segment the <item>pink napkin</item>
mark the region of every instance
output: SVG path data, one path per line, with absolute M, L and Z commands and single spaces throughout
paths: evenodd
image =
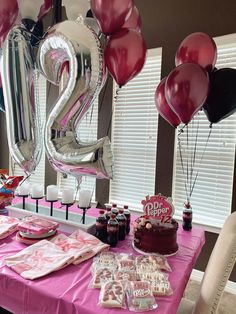
M 107 244 L 105 244 L 94 236 L 90 234 L 79 229 L 78 229 L 69 236 L 70 239 L 72 239 L 76 240 L 79 244 L 83 245 L 83 247 L 92 252 L 90 257 L 89 258 L 101 252 L 102 251 L 108 250 L 110 246 Z M 72 263 L 76 264 L 76 261 Z
M 63 234 L 59 234 L 51 239 L 51 242 L 58 246 L 63 252 L 69 253 L 73 255 L 74 259 L 73 264 L 78 264 L 94 256 L 94 252 L 83 243 L 71 238 L 70 238 Z
M 29 216 L 31 217 L 25 217 L 23 221 L 19 223 L 18 228 L 18 230 L 24 232 L 24 233 L 28 233 L 36 235 L 39 235 L 44 234 L 52 230 L 58 229 L 59 223 L 52 221 L 39 217 L 33 216 Z
M 8 236 L 13 233 L 17 230 L 17 228 L 19 221 L 17 218 L 6 216 L 1 216 L 0 214 L 0 239 L 2 239 Z
M 70 264 L 74 260 L 74 256 L 68 252 L 67 254 L 59 248 L 54 244 L 46 240 L 42 240 L 24 249 L 18 253 L 12 256 L 5 258 L 6 265 L 11 268 L 25 279 L 30 279 L 32 280 L 43 276 L 63 268 Z

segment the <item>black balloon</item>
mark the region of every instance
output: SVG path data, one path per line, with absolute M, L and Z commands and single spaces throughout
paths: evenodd
M 224 68 L 217 70 L 213 71 L 210 76 L 210 91 L 207 99 L 203 107 L 208 119 L 212 123 L 216 123 L 229 116 L 233 114 L 236 110 L 236 70 L 229 68 Z

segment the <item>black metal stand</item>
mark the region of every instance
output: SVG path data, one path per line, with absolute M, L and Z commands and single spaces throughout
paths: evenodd
M 68 203 L 62 203 L 61 201 L 61 205 L 66 206 L 66 220 L 68 220 L 69 208 L 70 207 L 75 203 L 66 204 Z
M 18 194 L 18 197 L 21 197 L 23 202 L 22 207 L 22 209 L 26 210 L 25 209 L 25 199 L 28 198 L 29 195 L 22 195 Z
M 88 206 L 90 207 L 79 207 L 79 206 L 77 207 L 83 210 L 82 217 L 82 224 L 85 224 L 85 219 L 87 210 L 92 207 Z
M 38 208 L 39 200 L 43 198 L 44 197 L 32 197 L 31 195 L 31 199 L 34 199 L 36 202 L 36 213 L 38 213 Z
M 49 200 L 45 199 L 47 200 L 45 201 L 50 203 L 50 216 L 53 216 L 53 203 L 57 202 L 59 200 Z

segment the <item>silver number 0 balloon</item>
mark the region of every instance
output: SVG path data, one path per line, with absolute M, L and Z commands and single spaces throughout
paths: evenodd
M 69 71 L 69 76 L 66 84 L 53 107 L 47 119 L 45 129 L 45 144 L 48 157 L 51 164 L 58 171 L 78 177 L 82 175 L 87 175 L 94 176 L 98 178 L 112 178 L 113 157 L 110 140 L 107 136 L 94 142 L 81 142 L 76 135 L 76 130 L 87 112 L 92 105 L 94 100 L 98 95 L 101 88 L 103 72 L 103 56 L 100 42 L 96 34 L 81 21 L 65 21 L 54 26 L 45 40 L 41 43 L 38 54 L 38 61 L 41 72 L 45 75 L 48 80 L 55 84 L 59 84 L 63 67 L 67 64 Z

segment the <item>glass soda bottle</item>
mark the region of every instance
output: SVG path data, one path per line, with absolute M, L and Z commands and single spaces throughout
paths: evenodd
M 112 208 L 111 209 L 112 213 L 113 213 L 117 216 L 118 213 L 117 204 L 112 204 Z
M 131 216 L 130 212 L 128 208 L 128 205 L 124 205 L 124 214 L 126 218 L 126 234 L 129 234 L 130 230 L 130 220 Z
M 118 222 L 116 218 L 116 215 L 112 213 L 109 222 L 108 220 L 107 229 L 107 242 L 111 247 L 115 247 L 117 245 L 118 241 L 119 226 Z
M 111 213 L 111 207 L 107 207 L 106 209 L 106 213 L 105 213 L 107 221 L 108 222 L 111 216 L 112 211 Z
M 184 230 L 189 231 L 192 229 L 192 209 L 190 204 L 189 203 L 185 203 L 187 204 L 184 204 L 185 209 L 183 211 L 183 222 L 182 226 Z
M 107 238 L 107 219 L 104 213 L 105 213 L 105 211 L 101 209 L 100 211 L 99 209 L 99 215 L 97 219 L 96 220 L 96 231 L 95 236 L 100 240 L 104 242 L 106 242 Z
M 124 210 L 122 209 L 120 209 L 117 216 L 116 217 L 117 220 L 119 225 L 119 229 L 118 238 L 120 241 L 125 240 L 126 232 L 126 221 L 127 221 L 125 216 L 124 214 Z

